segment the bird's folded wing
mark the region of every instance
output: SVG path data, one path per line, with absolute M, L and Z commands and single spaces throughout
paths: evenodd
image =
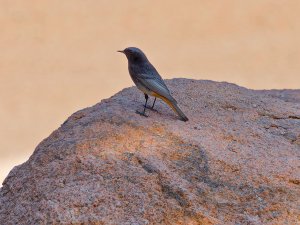
M 164 82 L 164 81 L 158 73 L 156 72 L 157 73 L 152 74 L 154 73 L 150 74 L 145 74 L 143 73 L 138 75 L 138 77 L 145 79 L 152 79 L 159 83 L 161 86 L 165 87 L 166 90 L 170 92 L 168 88 Z
M 174 103 L 178 103 L 177 102 L 171 95 L 168 89 L 156 79 L 154 78 L 141 78 L 141 77 L 137 79 L 141 84 L 150 90 L 166 98 L 172 102 Z

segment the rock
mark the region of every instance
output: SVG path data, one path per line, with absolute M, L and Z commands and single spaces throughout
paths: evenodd
M 254 91 L 230 83 L 181 79 L 174 79 L 166 81 L 171 91 L 190 120 L 186 123 L 178 120 L 175 114 L 163 102 L 158 101 L 156 106 L 157 112 L 147 110 L 148 118 L 136 114 L 135 110 L 141 108 L 145 97 L 134 87 L 128 88 L 92 107 L 81 110 L 75 113 L 58 129 L 39 144 L 28 161 L 14 168 L 5 180 L 0 192 L 0 224 L 239 224 L 297 224 L 299 217 L 300 176 L 299 169 L 300 129 L 300 90 L 284 91 L 284 95 L 278 91 Z

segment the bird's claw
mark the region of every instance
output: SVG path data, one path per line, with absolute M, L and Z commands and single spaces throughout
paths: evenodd
M 136 113 L 142 116 L 147 117 L 149 116 L 147 115 L 143 112 L 141 112 L 137 110 L 136 109 Z
M 146 108 L 153 111 L 158 112 L 157 110 L 152 107 L 148 106 L 143 106 Z

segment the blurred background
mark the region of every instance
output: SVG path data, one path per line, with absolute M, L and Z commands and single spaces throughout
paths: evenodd
M 198 0 L 193 1 L 167 0 L 163 1 L 149 0 L 112 1 L 108 0 L 25 0 L 0 0 L 0 160 L 0 183 L 14 166 L 27 160 L 38 143 L 45 138 L 70 115 L 79 109 L 93 105 L 126 87 L 133 85 L 128 74 L 126 57 L 115 51 L 130 46 L 136 46 L 142 49 L 164 78 L 184 77 L 189 78 L 232 82 L 252 89 L 282 89 L 287 88 L 296 89 L 300 88 L 300 25 L 299 20 L 300 0 Z

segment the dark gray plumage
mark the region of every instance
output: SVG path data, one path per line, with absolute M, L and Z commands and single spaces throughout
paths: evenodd
M 172 97 L 170 92 L 168 88 L 164 82 L 162 78 L 155 68 L 149 61 L 144 53 L 140 49 L 133 47 L 129 47 L 122 51 L 118 51 L 125 54 L 128 60 L 128 67 L 129 73 L 133 81 L 140 90 L 144 92 L 146 101 L 144 106 L 144 110 L 142 113 L 138 111 L 136 112 L 146 117 L 145 109 L 148 108 L 147 103 L 148 99 L 148 95 L 154 96 L 155 98 L 153 105 L 150 109 L 153 109 L 156 99 L 156 97 L 160 98 L 164 101 L 179 115 L 180 119 L 184 121 L 188 121 L 188 119 L 185 115 L 180 109 L 177 105 L 177 101 Z

